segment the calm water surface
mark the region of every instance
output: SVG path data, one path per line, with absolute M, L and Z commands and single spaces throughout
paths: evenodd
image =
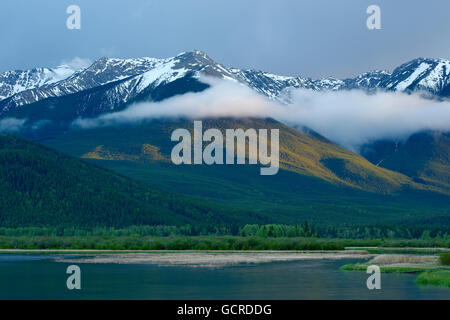
M 414 282 L 417 275 L 382 274 L 381 280 L 382 290 L 367 290 L 366 285 L 367 273 L 343 271 L 338 269 L 343 264 L 356 262 L 356 260 L 310 260 L 294 262 L 278 262 L 263 264 L 227 267 L 216 269 L 173 266 L 111 264 L 78 264 L 81 269 L 81 290 L 67 290 L 66 285 L 66 269 L 69 264 L 51 261 L 56 256 L 38 255 L 0 254 L 0 299 L 450 299 L 450 289 L 430 287 L 418 287 Z

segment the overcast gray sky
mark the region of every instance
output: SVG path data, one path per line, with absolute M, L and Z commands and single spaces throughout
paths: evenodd
M 13 69 L 22 69 L 40 66 L 53 66 L 76 57 L 94 60 L 103 56 L 124 58 L 145 56 L 156 57 L 170 57 L 180 52 L 196 49 L 204 51 L 215 60 L 227 66 L 259 69 L 279 74 L 309 76 L 315 78 L 326 76 L 348 77 L 374 69 L 390 69 L 417 56 L 450 59 L 450 0 L 413 1 L 409 0 L 251 0 L 62 0 L 0 0 L 0 72 Z M 366 25 L 366 8 L 372 4 L 380 5 L 382 30 L 367 30 Z M 66 9 L 71 3 L 81 7 L 81 30 L 67 30 L 66 25 Z

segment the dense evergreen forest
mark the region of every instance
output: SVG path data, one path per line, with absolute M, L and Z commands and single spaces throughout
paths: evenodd
M 231 224 L 246 220 L 257 222 L 264 221 L 255 215 L 228 210 L 176 194 L 165 192 L 88 163 L 14 136 L 0 135 L 0 227 L 52 227 L 90 229 L 97 227 L 109 227 L 122 228 L 133 225 L 182 225 L 189 224 L 212 225 Z

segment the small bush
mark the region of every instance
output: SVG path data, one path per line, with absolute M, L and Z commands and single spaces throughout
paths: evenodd
M 439 255 L 439 260 L 442 265 L 450 265 L 450 252 L 444 252 Z

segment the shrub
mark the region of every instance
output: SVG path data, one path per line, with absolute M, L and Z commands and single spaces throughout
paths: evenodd
M 450 265 L 450 252 L 444 252 L 439 255 L 439 257 L 440 263 L 444 265 Z

